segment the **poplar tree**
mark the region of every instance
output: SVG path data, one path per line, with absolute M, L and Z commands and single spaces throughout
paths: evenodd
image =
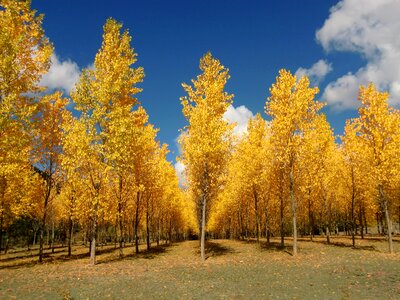
M 95 264 L 95 244 L 99 212 L 102 200 L 106 200 L 105 196 L 107 179 L 106 169 L 109 162 L 107 158 L 107 144 L 110 138 L 109 120 L 118 109 L 123 109 L 130 111 L 139 101 L 133 96 L 142 90 L 136 86 L 143 80 L 144 74 L 142 67 L 136 68 L 132 66 L 137 60 L 137 55 L 131 47 L 131 37 L 128 31 L 120 32 L 123 25 L 109 18 L 104 25 L 103 42 L 95 58 L 93 70 L 89 69 L 84 70 L 75 91 L 72 96 L 78 110 L 82 112 L 81 118 L 85 125 L 89 145 L 85 148 L 92 154 L 87 158 L 94 160 L 90 166 L 91 214 L 92 229 L 91 234 L 91 251 L 90 260 L 91 264 Z
M 182 97 L 183 113 L 189 124 L 180 140 L 182 147 L 182 161 L 186 167 L 189 187 L 196 204 L 199 229 L 201 236 L 200 240 L 201 258 L 205 261 L 205 236 L 209 209 L 220 190 L 221 178 L 225 171 L 227 160 L 229 156 L 231 127 L 223 117 L 224 113 L 232 102 L 233 95 L 227 93 L 224 89 L 229 77 L 228 70 L 216 59 L 209 52 L 200 59 L 200 69 L 202 73 L 192 80 L 193 85 L 181 84 L 188 95 Z
M 288 176 L 287 188 L 290 193 L 290 199 L 292 215 L 293 237 L 293 255 L 297 255 L 297 232 L 296 207 L 297 205 L 295 195 L 296 184 L 295 173 L 297 170 L 299 161 L 298 158 L 299 152 L 302 145 L 304 133 L 309 129 L 312 122 L 323 105 L 314 100 L 315 95 L 319 92 L 318 88 L 311 88 L 309 80 L 305 75 L 297 82 L 297 78 L 288 71 L 284 70 L 280 70 L 276 81 L 269 90 L 271 95 L 266 103 L 266 113 L 272 117 L 271 124 L 271 142 L 275 152 L 275 159 L 279 169 Z

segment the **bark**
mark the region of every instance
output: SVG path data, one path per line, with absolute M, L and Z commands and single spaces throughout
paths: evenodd
M 253 188 L 254 201 L 255 209 L 256 227 L 256 235 L 257 243 L 259 242 L 260 236 L 259 222 L 258 205 L 258 201 L 257 192 L 254 186 Z
M 363 217 L 365 229 L 365 234 L 368 234 L 368 226 L 366 216 L 365 209 L 365 205 L 363 208 Z
M 54 217 L 53 215 L 52 224 L 52 232 L 51 243 L 52 253 L 54 253 L 55 249 L 55 242 L 54 244 L 55 236 L 55 224 Z
M 280 200 L 280 227 L 281 243 L 281 247 L 284 247 L 284 207 L 283 200 L 283 196 L 281 193 Z
M 364 239 L 364 224 L 363 219 L 362 206 L 360 202 L 359 211 L 359 216 L 360 228 L 361 238 Z
M 47 182 L 47 188 L 44 201 L 44 210 L 41 222 L 40 230 L 39 249 L 39 262 L 41 263 L 43 260 L 43 252 L 44 232 L 44 228 L 46 223 L 47 215 L 47 211 L 48 203 L 50 198 L 50 194 L 52 189 L 52 179 L 50 175 L 49 177 L 46 182 Z
M 326 193 L 324 190 L 324 207 L 326 218 L 325 230 L 327 242 L 327 244 L 330 244 L 330 239 L 329 222 L 329 217 L 327 201 Z
M 138 191 L 136 197 L 137 195 L 136 204 L 135 218 L 134 229 L 135 249 L 135 253 L 138 254 L 139 252 L 139 239 L 138 235 L 139 217 L 139 213 L 140 195 L 140 191 Z
M 97 198 L 96 200 L 93 217 L 92 231 L 91 235 L 90 252 L 90 265 L 95 265 L 96 263 L 96 246 L 97 226 L 98 219 L 97 215 L 98 209 L 98 205 Z
M 382 234 L 381 233 L 380 226 L 379 216 L 379 213 L 377 211 L 376 215 L 377 229 L 378 235 Z
M 147 197 L 146 206 L 146 240 L 147 250 L 150 250 L 151 246 L 150 241 L 150 225 L 149 218 L 150 220 L 149 209 L 149 197 Z
M 311 189 L 308 189 L 308 214 L 309 224 L 310 240 L 313 241 L 313 222 L 311 206 Z
M 379 193 L 384 206 L 385 214 L 387 225 L 388 239 L 389 249 L 389 253 L 393 253 L 394 251 L 393 247 L 392 232 L 392 226 L 389 212 L 388 205 L 388 201 L 384 193 L 383 187 L 381 184 L 379 187 Z
M 293 168 L 293 164 L 292 164 L 290 172 L 290 195 L 292 212 L 293 228 L 293 256 L 296 256 L 297 254 L 298 247 L 297 244 L 297 232 L 296 213 L 296 207 L 294 191 L 294 183 Z
M 355 197 L 355 189 L 354 174 L 354 170 L 352 170 L 352 189 L 351 206 L 351 220 L 352 226 L 351 230 L 352 238 L 352 246 L 355 247 L 355 220 L 354 215 Z
M 69 217 L 69 221 L 68 238 L 68 257 L 71 257 L 72 253 L 72 247 L 73 231 L 73 220 L 71 214 Z
M 0 254 L 2 249 L 3 231 L 3 222 L 4 216 L 3 218 L 3 213 L 1 213 L 0 220 Z M 28 249 L 29 247 L 29 239 L 28 241 Z
M 206 210 L 206 201 L 207 199 L 205 195 L 203 197 L 202 213 L 201 228 L 201 240 L 200 244 L 201 252 L 201 257 L 202 261 L 205 261 L 205 236 Z
M 267 243 L 269 246 L 270 242 L 270 234 L 269 221 L 267 212 L 265 213 L 266 219 L 266 233 Z
M 120 233 L 119 244 L 119 257 L 122 258 L 123 258 L 123 246 L 124 238 L 122 214 L 122 194 L 123 184 L 122 179 L 123 178 L 119 177 L 119 190 L 118 209 L 118 217 L 119 223 L 118 221 Z

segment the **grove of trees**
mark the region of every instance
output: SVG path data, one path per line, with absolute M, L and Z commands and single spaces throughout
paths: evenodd
M 216 238 L 259 239 L 279 236 L 284 246 L 286 236 L 293 236 L 293 255 L 297 254 L 297 235 L 307 236 L 312 240 L 316 234 L 323 234 L 329 244 L 330 237 L 340 231 L 352 236 L 353 247 L 358 233 L 363 237 L 373 225 L 380 234 L 387 234 L 389 252 L 393 252 L 394 221 L 400 223 L 400 113 L 388 104 L 389 94 L 378 90 L 373 83 L 359 88 L 359 117 L 347 121 L 343 136 L 337 137 L 321 110 L 325 104 L 316 100 L 319 89 L 311 86 L 308 77 L 297 78 L 286 70 L 281 70 L 271 88 L 265 106 L 266 120 L 259 114 L 249 121 L 247 132 L 240 136 L 233 134 L 234 124 L 230 124 L 223 116 L 235 97 L 225 90 L 230 71 L 208 52 L 200 60 L 200 74 L 189 84 L 183 84 L 182 111 L 188 125 L 183 129 L 179 141 L 183 150 L 178 160 L 185 165 L 185 184 L 180 186 L 173 164 L 167 160 L 168 146 L 157 141 L 157 129 L 149 122 L 147 113 L 139 100 L 145 70 L 137 65 L 137 54 L 131 46 L 131 36 L 115 19 L 107 19 L 103 29 L 103 41 L 94 59 L 93 68 L 84 69 L 78 82 L 69 96 L 59 90 L 49 94 L 38 82 L 48 70 L 53 49 L 41 26 L 43 17 L 30 8 L 30 1 L 0 0 L 0 252 L 15 246 L 39 245 L 39 261 L 43 261 L 43 251 L 45 243 L 54 249 L 56 243 L 67 243 L 70 257 L 77 237 L 89 247 L 91 264 L 96 264 L 96 248 L 100 242 L 118 245 L 120 258 L 124 256 L 124 248 L 129 242 L 137 254 L 141 243 L 145 243 L 148 249 L 155 243 L 183 240 L 194 234 L 199 236 L 201 258 L 205 260 L 205 242 L 207 234 Z

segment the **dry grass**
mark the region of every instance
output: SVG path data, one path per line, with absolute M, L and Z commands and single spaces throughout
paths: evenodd
M 196 299 L 211 298 L 235 298 L 334 299 L 400 299 L 400 242 L 398 238 L 395 244 L 396 255 L 386 254 L 387 245 L 385 239 L 377 238 L 358 239 L 355 250 L 350 247 L 351 241 L 348 237 L 332 238 L 332 244 L 328 245 L 320 238 L 311 243 L 306 239 L 300 241 L 300 251 L 298 257 L 291 256 L 290 239 L 287 240 L 287 247 L 281 248 L 276 239 L 268 246 L 264 240 L 260 243 L 225 240 L 209 241 L 207 248 L 207 260 L 203 263 L 199 260 L 198 241 L 178 243 L 171 246 L 156 247 L 147 253 L 143 248 L 141 255 L 134 255 L 132 247 L 124 249 L 126 256 L 122 261 L 118 257 L 118 251 L 112 246 L 99 248 L 98 262 L 96 266 L 88 266 L 87 248 L 77 247 L 73 253 L 74 259 L 66 258 L 66 248 L 57 248 L 55 254 L 48 254 L 44 264 L 36 264 L 36 252 L 20 251 L 0 256 L 0 299 L 112 299 L 153 298 L 171 299 L 192 298 Z

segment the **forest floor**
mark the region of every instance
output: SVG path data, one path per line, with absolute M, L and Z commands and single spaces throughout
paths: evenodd
M 299 253 L 295 258 L 291 254 L 291 240 L 287 238 L 285 248 L 279 247 L 279 239 L 273 239 L 269 247 L 263 239 L 258 245 L 255 241 L 210 240 L 207 246 L 207 258 L 205 262 L 200 262 L 198 241 L 189 241 L 166 246 L 155 247 L 150 251 L 143 250 L 139 255 L 132 254 L 133 247 L 123 249 L 126 256 L 123 260 L 118 258 L 118 250 L 113 246 L 99 247 L 96 266 L 88 266 L 88 248 L 76 247 L 73 252 L 73 259 L 67 258 L 66 248 L 56 248 L 54 254 L 50 254 L 51 250 L 46 250 L 47 255 L 43 264 L 37 264 L 37 251 L 15 250 L 6 255 L 0 254 L 0 299 L 199 299 L 315 299 L 400 299 L 400 237 L 395 238 L 395 254 L 387 254 L 387 243 L 384 238 L 370 237 L 363 240 L 357 239 L 355 248 L 351 248 L 351 239 L 347 237 L 333 237 L 331 246 L 326 244 L 324 238 L 316 238 L 313 243 L 306 239 L 300 239 Z

